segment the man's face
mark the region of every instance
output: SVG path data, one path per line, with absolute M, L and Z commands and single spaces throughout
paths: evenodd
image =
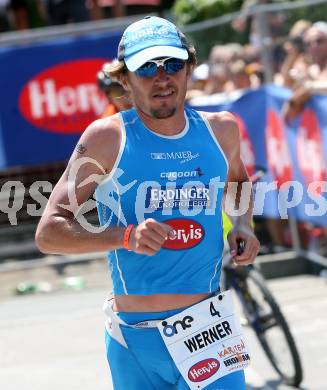
M 313 62 L 320 64 L 326 61 L 327 55 L 327 36 L 322 32 L 314 28 L 310 28 L 307 32 L 304 40 L 307 46 L 307 51 L 310 55 L 312 58 Z
M 165 72 L 163 66 L 158 66 L 156 74 L 152 77 L 142 77 L 133 72 L 128 72 L 125 79 L 127 87 L 131 94 L 132 99 L 137 109 L 147 116 L 158 119 L 165 119 L 173 116 L 177 111 L 183 107 L 187 86 L 187 80 L 190 72 L 189 65 L 186 63 L 183 69 L 173 74 L 169 74 Z

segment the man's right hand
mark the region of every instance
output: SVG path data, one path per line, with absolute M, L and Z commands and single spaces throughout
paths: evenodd
M 129 242 L 129 248 L 133 251 L 140 254 L 145 254 L 149 256 L 155 255 L 161 248 L 165 241 L 173 230 L 171 226 L 157 221 L 151 218 L 144 221 L 140 224 L 133 228 L 130 235 Z

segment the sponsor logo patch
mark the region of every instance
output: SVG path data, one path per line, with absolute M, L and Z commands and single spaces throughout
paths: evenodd
M 224 358 L 230 357 L 238 354 L 245 350 L 245 345 L 243 340 L 240 341 L 242 342 L 238 344 L 234 344 L 233 346 L 224 347 L 222 350 L 218 351 L 218 356 L 223 359 Z
M 250 356 L 246 353 L 242 354 L 238 354 L 232 357 L 225 359 L 223 362 L 226 367 L 230 368 L 230 371 L 234 370 L 240 367 L 243 367 L 243 362 L 249 361 L 250 360 Z
M 162 246 L 163 248 L 168 249 L 178 250 L 189 249 L 199 244 L 203 240 L 205 233 L 204 228 L 200 224 L 195 221 L 191 219 L 184 219 L 172 219 L 163 222 L 169 225 L 174 229 Z
M 213 358 L 210 358 L 203 360 L 195 364 L 189 369 L 188 373 L 188 377 L 190 381 L 195 382 L 200 382 L 205 380 L 211 377 L 212 376 L 219 370 L 220 364 L 218 360 Z
M 174 180 L 181 178 L 185 178 L 200 177 L 204 175 L 200 167 L 199 167 L 192 171 L 179 171 L 165 172 L 161 172 L 160 177 L 161 178 L 163 179 Z
M 178 333 L 180 330 L 184 330 L 191 327 L 191 322 L 193 322 L 194 318 L 190 316 L 185 316 L 182 320 L 178 320 L 176 321 L 171 325 L 168 324 L 167 321 L 162 321 L 162 326 L 164 327 L 163 332 L 166 337 L 171 337 Z
M 180 151 L 178 152 L 152 152 L 150 155 L 152 160 L 179 160 L 180 164 L 190 161 L 199 157 L 199 153 L 194 153 L 191 151 Z
M 189 209 L 210 208 L 213 197 L 214 189 L 212 186 L 206 185 L 198 185 L 200 186 L 186 185 L 181 186 L 171 187 L 167 186 L 155 187 L 148 187 L 146 195 L 146 200 L 145 204 L 147 208 L 160 210 L 165 209 Z

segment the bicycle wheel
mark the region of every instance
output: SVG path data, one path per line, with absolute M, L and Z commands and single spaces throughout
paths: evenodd
M 303 372 L 300 357 L 294 340 L 287 323 L 277 303 L 272 294 L 267 287 L 263 277 L 255 268 L 250 268 L 245 275 L 238 274 L 239 284 L 236 288 L 237 294 L 241 302 L 244 313 L 248 322 L 254 330 L 270 362 L 285 384 L 294 386 L 298 386 L 301 382 L 303 378 Z

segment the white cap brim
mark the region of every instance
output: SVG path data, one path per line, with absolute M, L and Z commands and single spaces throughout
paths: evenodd
M 187 50 L 183 48 L 181 48 L 170 46 L 155 46 L 144 49 L 128 58 L 125 58 L 125 63 L 129 71 L 133 72 L 147 62 L 153 59 L 160 57 L 172 57 L 184 60 L 187 60 L 189 56 Z

